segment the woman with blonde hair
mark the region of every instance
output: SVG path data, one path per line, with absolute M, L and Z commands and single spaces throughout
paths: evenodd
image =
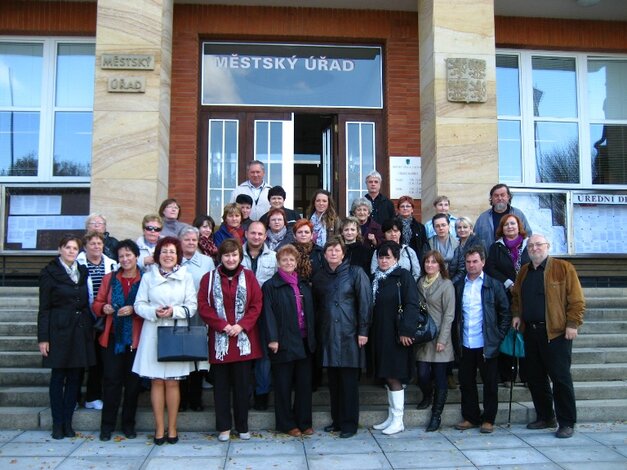
M 335 205 L 330 192 L 323 189 L 317 189 L 313 195 L 311 201 L 308 211 L 310 220 L 314 225 L 313 236 L 314 241 L 318 246 L 323 247 L 328 239 L 335 235 L 339 234 L 340 221 L 335 208 Z

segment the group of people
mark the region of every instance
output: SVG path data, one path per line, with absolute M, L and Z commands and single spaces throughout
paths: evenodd
M 497 412 L 499 379 L 516 380 L 509 361 L 499 366 L 499 346 L 509 327 L 524 328 L 528 362 L 519 372 L 531 391 L 538 418 L 528 426 L 536 430 L 559 423 L 558 437 L 571 437 L 576 418 L 570 363 L 572 342 L 583 319 L 584 298 L 573 266 L 548 256 L 549 242 L 543 235 L 533 235 L 523 213 L 509 204 L 512 196 L 507 185 L 495 185 L 490 194 L 491 209 L 481 214 L 474 226 L 469 218 L 450 215 L 450 201 L 442 195 L 433 203 L 437 213 L 425 226 L 414 218 L 415 200 L 403 195 L 396 206 L 381 193 L 381 175 L 374 171 L 365 178 L 369 193 L 353 202 L 349 218 L 339 218 L 330 192 L 320 189 L 313 194 L 307 219 L 285 206 L 285 189 L 266 185 L 264 164 L 255 160 L 248 165 L 248 180 L 236 188 L 224 209 L 219 229 L 210 215 L 199 215 L 190 226 L 180 221 L 181 208 L 175 199 L 164 200 L 157 213 L 144 216 L 140 238 L 117 241 L 106 231 L 106 219 L 97 213 L 88 217 L 84 239 L 68 235 L 59 242 L 59 256 L 41 271 L 38 340 L 45 367 L 51 367 L 50 394 L 54 439 L 73 436 L 72 419 L 85 368 L 89 368 L 86 403 L 102 396 L 100 440 L 110 441 L 122 402 L 122 430 L 127 438 L 136 438 L 135 417 L 141 381 L 149 381 L 155 424 L 154 444 L 177 443 L 177 417 L 180 409 L 202 410 L 202 386 L 211 371 L 218 440 L 229 441 L 233 428 L 241 439 L 249 439 L 248 414 L 251 392 L 257 409 L 267 409 L 270 389 L 274 392 L 275 429 L 295 437 L 313 434 L 312 393 L 319 383 L 321 367 L 327 371 L 332 422 L 323 429 L 349 439 L 356 433 L 359 421 L 359 379 L 366 365 L 387 390 L 388 418 L 373 427 L 388 435 L 404 431 L 405 386 L 415 377 L 422 394 L 418 409 L 432 408 L 426 431 L 439 430 L 454 358 L 458 360 L 463 419 L 455 428 L 464 430 L 480 426 L 481 433 L 492 432 Z M 209 355 L 206 361 L 159 362 L 157 328 L 175 323 L 207 325 Z M 414 345 L 415 325 L 425 308 L 438 326 L 435 340 Z M 476 379 L 477 369 L 483 380 L 483 413 L 479 407 Z M 94 335 L 96 319 L 105 319 Z

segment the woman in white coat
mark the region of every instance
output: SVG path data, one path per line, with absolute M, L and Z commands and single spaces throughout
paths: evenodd
M 165 237 L 157 243 L 154 256 L 156 263 L 142 278 L 134 306 L 135 312 L 144 319 L 138 348 L 132 371 L 139 375 L 151 379 L 151 400 L 155 421 L 154 443 L 161 446 L 166 440 L 173 445 L 178 441 L 176 424 L 180 400 L 179 386 L 178 381 L 188 376 L 191 371 L 195 370 L 194 362 L 157 362 L 157 326 L 173 326 L 175 318 L 181 325 L 186 325 L 186 315 L 184 307 L 188 308 L 190 316 L 196 315 L 197 299 L 193 279 L 187 268 L 181 265 L 183 254 L 180 241 L 173 237 Z M 165 435 L 164 412 L 165 405 L 168 413 L 168 431 Z

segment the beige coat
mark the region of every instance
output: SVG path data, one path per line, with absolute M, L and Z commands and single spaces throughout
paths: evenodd
M 455 314 L 455 292 L 453 284 L 450 280 L 439 277 L 426 291 L 422 285 L 424 277 L 421 277 L 418 282 L 418 290 L 427 300 L 428 311 L 434 320 L 438 327 L 438 340 L 417 346 L 416 355 L 416 360 L 423 362 L 448 362 L 453 361 L 454 357 L 453 347 L 451 337 L 451 329 Z M 436 342 L 444 344 L 446 348 L 441 352 L 436 352 Z

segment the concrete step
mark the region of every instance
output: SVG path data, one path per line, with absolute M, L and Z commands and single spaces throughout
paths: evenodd
M 585 298 L 598 297 L 627 297 L 627 288 L 614 288 L 612 287 L 600 288 L 583 288 Z
M 613 320 L 623 320 L 627 319 L 627 307 L 623 308 L 615 308 L 597 307 L 599 308 L 586 309 L 584 316 L 584 323 L 590 321 Z
M 0 322 L 0 336 L 37 336 L 37 322 Z
M 38 296 L 38 287 L 30 287 L 8 286 L 0 286 L 0 297 L 16 297 L 27 296 L 25 297 L 34 296 Z
M 627 318 L 623 320 L 602 320 L 584 321 L 584 322 L 580 329 L 580 334 L 617 333 L 627 333 Z
M 30 309 L 25 309 L 21 307 L 16 309 L 2 308 L 0 310 L 0 322 L 37 322 L 38 311 L 36 308 Z
M 573 364 L 594 364 L 617 363 L 627 363 L 627 348 L 598 348 L 594 347 L 592 348 L 573 348 L 572 360 Z
M 0 387 L 9 386 L 47 386 L 49 383 L 51 370 L 43 368 L 0 368 Z
M 36 336 L 33 335 L 29 336 L 0 336 L 0 352 L 4 353 L 10 351 L 37 351 L 39 350 Z
M 571 369 L 573 381 L 621 381 L 627 377 L 627 363 L 609 364 L 573 364 Z
M 2 299 L 2 309 L 16 308 L 16 307 L 28 309 L 33 308 L 38 308 L 39 300 L 38 293 L 34 293 L 33 295 L 29 296 L 0 296 L 0 299 Z
M 17 367 L 34 368 L 42 367 L 42 357 L 39 351 L 10 351 L 8 352 L 3 352 L 0 356 L 0 367 L 11 368 Z
M 606 308 L 610 307 L 617 308 L 627 308 L 627 298 L 624 296 L 607 296 L 605 297 L 594 297 L 586 298 L 586 309 L 601 307 Z
M 0 429 L 50 430 L 52 422 L 49 408 L 31 407 L 5 407 L 0 415 Z M 627 419 L 627 399 L 603 400 L 579 400 L 577 404 L 578 422 L 618 421 Z M 183 412 L 178 414 L 178 431 L 182 431 L 215 432 L 215 414 L 209 410 L 202 412 Z M 81 409 L 74 414 L 73 427 L 88 434 L 97 435 L 100 425 L 100 411 Z M 513 402 L 511 408 L 511 424 L 522 424 L 535 420 L 535 412 L 531 401 Z M 386 406 L 360 406 L 360 426 L 369 427 L 383 420 L 387 415 Z M 274 429 L 275 425 L 273 410 L 262 412 L 250 410 L 248 422 L 251 430 L 259 430 Z M 425 426 L 430 416 L 430 410 L 418 410 L 407 408 L 404 414 L 405 427 L 412 428 Z M 447 403 L 442 416 L 442 427 L 450 427 L 461 420 L 460 407 L 455 403 Z M 150 409 L 140 408 L 137 413 L 137 431 L 150 432 L 154 430 L 154 419 Z M 314 407 L 313 418 L 314 428 L 319 429 L 330 423 L 330 411 Z M 509 403 L 500 402 L 498 410 L 496 425 L 503 425 L 507 424 Z
M 602 334 L 582 334 L 575 339 L 573 345 L 574 348 L 587 348 L 600 346 L 607 347 L 627 347 L 627 335 L 618 333 L 604 333 Z

